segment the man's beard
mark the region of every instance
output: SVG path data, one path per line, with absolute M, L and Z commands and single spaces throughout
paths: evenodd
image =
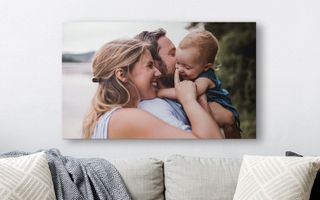
M 174 87 L 174 74 L 169 74 L 168 71 L 166 63 L 163 61 L 161 61 L 159 66 L 159 70 L 162 74 L 159 79 L 161 83 L 161 85 L 165 88 L 170 88 Z
M 172 74 L 164 74 L 166 75 L 162 75 L 159 79 L 162 84 L 165 88 L 170 88 L 174 87 L 174 78 Z

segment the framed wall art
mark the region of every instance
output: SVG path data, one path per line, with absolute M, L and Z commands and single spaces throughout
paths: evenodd
M 81 22 L 68 22 L 63 24 L 63 41 L 62 64 L 63 90 L 63 137 L 67 139 L 221 139 L 256 139 L 256 22 L 105 22 L 101 21 L 93 22 Z

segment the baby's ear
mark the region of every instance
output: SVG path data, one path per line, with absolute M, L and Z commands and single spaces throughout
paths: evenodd
M 213 63 L 207 63 L 204 68 L 205 72 L 206 71 L 211 67 L 213 66 Z
M 127 83 L 127 78 L 125 70 L 123 68 L 119 68 L 115 70 L 115 72 L 116 78 L 120 80 L 120 81 L 125 83 L 126 81 Z

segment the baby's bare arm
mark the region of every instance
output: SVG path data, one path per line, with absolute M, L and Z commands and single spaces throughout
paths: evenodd
M 175 93 L 175 88 L 167 88 L 163 89 L 159 89 L 158 94 L 157 92 L 157 96 L 163 98 L 163 97 L 173 99 L 177 99 L 176 92 Z
M 214 102 L 210 102 L 209 105 L 214 118 L 219 125 L 221 127 L 222 127 L 226 125 L 230 125 L 234 124 L 234 120 L 233 113 L 229 110 L 225 108 L 221 105 L 218 103 Z
M 207 78 L 203 77 L 199 78 L 194 81 L 196 85 L 197 89 L 197 95 L 199 98 L 202 94 L 206 94 L 205 93 L 208 89 L 213 87 L 215 86 L 214 82 Z
M 215 86 L 215 85 L 212 81 L 207 78 L 199 78 L 194 81 L 196 85 L 197 92 L 197 96 L 199 97 L 204 94 L 205 94 L 206 90 L 210 88 Z M 174 88 L 167 88 L 163 89 L 159 89 L 157 96 L 163 98 L 163 97 L 173 99 L 177 99 L 176 95 L 175 90 Z

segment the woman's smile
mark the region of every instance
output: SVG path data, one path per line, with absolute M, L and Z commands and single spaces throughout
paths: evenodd
M 154 65 L 154 63 L 150 52 L 147 49 L 141 56 L 139 61 L 135 64 L 131 73 L 131 79 L 137 88 L 140 95 L 141 100 L 155 98 L 158 90 L 158 80 L 161 75 L 161 73 Z

